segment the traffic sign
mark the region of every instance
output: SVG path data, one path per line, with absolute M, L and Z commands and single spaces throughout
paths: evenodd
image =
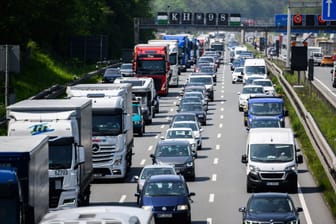
M 297 15 L 293 15 L 293 25 L 297 25 L 301 26 L 302 25 L 303 17 L 301 14 L 295 14 Z
M 322 0 L 322 19 L 326 21 L 331 21 L 336 20 L 336 1 L 334 0 Z
M 275 27 L 286 27 L 287 25 L 287 19 L 288 15 L 286 14 L 279 14 L 275 15 Z

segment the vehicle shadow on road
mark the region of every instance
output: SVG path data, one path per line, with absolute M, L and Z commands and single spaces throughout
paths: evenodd
M 303 194 L 308 194 L 317 193 L 321 193 L 322 191 L 322 189 L 318 187 L 302 187 L 301 185 L 300 189 Z

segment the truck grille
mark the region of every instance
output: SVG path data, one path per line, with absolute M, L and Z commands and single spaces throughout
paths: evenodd
M 284 177 L 285 173 L 283 172 L 264 172 L 260 173 L 260 175 L 261 179 L 266 180 L 280 180 L 284 179 Z
M 92 159 L 93 163 L 104 163 L 113 161 L 113 155 L 117 150 L 116 146 L 114 145 L 94 145 L 92 151 Z
M 57 189 L 56 188 L 56 182 L 61 182 L 62 184 L 60 185 L 63 185 L 63 177 L 59 177 L 57 178 L 50 178 L 49 181 L 49 208 L 56 208 L 58 205 L 61 193 L 62 193 L 62 189 Z M 58 188 L 60 188 L 59 185 Z M 62 186 L 60 187 L 62 188 Z

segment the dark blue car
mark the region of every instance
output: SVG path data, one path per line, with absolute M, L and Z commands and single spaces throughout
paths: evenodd
M 239 208 L 239 211 L 242 212 L 242 223 L 300 223 L 299 214 L 303 209 L 299 207 L 295 208 L 293 201 L 287 193 L 275 193 L 256 193 L 251 195 L 249 199 L 246 207 Z
M 141 192 L 134 195 L 138 197 L 139 206 L 146 210 L 152 210 L 155 218 L 155 223 L 191 223 L 191 208 L 190 204 L 191 200 L 190 197 L 196 194 L 192 192 L 189 192 L 187 184 L 182 175 L 155 175 L 147 179 Z

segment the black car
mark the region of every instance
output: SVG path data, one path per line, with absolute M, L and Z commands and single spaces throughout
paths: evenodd
M 170 120 L 171 122 L 170 121 L 170 126 L 168 127 L 171 127 L 171 123 L 172 124 L 176 121 L 194 121 L 198 123 L 200 123 L 196 114 L 195 113 L 185 112 L 180 112 L 175 114 L 174 114 Z
M 211 66 L 202 66 L 199 71 L 198 73 L 203 74 L 211 75 L 213 77 L 213 81 L 216 82 L 217 80 L 217 71 Z
M 177 111 L 180 112 L 191 112 L 196 114 L 200 123 L 203 125 L 206 125 L 207 121 L 207 116 L 203 106 L 201 102 L 199 103 L 186 103 L 188 102 L 181 104 L 180 105 Z
M 287 193 L 256 193 L 251 195 L 247 203 L 247 206 L 239 208 L 239 211 L 242 212 L 242 223 L 300 223 L 299 216 L 299 212 L 302 212 L 302 207 L 295 208 L 293 201 Z
M 104 83 L 113 83 L 116 78 L 118 78 L 122 77 L 122 75 L 119 68 L 107 68 L 104 73 L 102 81 Z
M 149 156 L 153 159 L 153 164 L 171 164 L 175 166 L 176 173 L 181 174 L 185 177 L 191 180 L 195 180 L 195 162 L 194 164 L 195 155 L 192 150 L 192 149 L 188 140 L 166 139 L 158 142 L 154 153 Z
M 184 179 L 182 175 L 154 175 L 147 179 L 140 193 L 135 193 L 135 195 L 138 199 L 138 206 L 146 210 L 150 210 L 154 213 L 155 223 L 182 223 L 191 224 L 191 201 L 190 197 L 195 195 L 195 193 L 189 191 L 187 184 Z

